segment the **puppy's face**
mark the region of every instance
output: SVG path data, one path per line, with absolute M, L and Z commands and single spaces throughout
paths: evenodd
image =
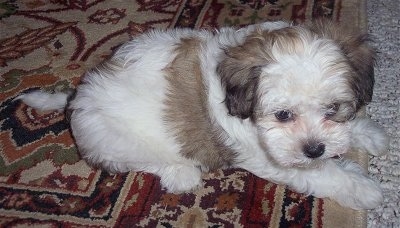
M 353 92 L 346 79 L 352 71 L 339 52 L 329 51 L 330 57 L 317 56 L 321 54 L 326 55 L 323 50 L 319 49 L 317 54 L 312 57 L 299 56 L 294 57 L 286 56 L 284 60 L 272 63 L 262 69 L 256 93 L 256 100 L 254 115 L 254 122 L 258 128 L 260 141 L 273 159 L 284 166 L 314 166 L 322 160 L 344 153 L 348 150 L 350 135 L 350 130 L 347 123 L 355 114 L 355 100 Z
M 373 63 L 372 50 L 368 48 L 360 37 L 350 37 L 344 38 L 329 25 L 323 24 L 318 24 L 312 28 L 298 27 L 291 27 L 273 31 L 259 31 L 249 36 L 243 45 L 226 51 L 226 58 L 219 64 L 218 71 L 226 85 L 227 94 L 226 101 L 230 114 L 244 119 L 251 118 L 258 130 L 260 141 L 268 156 L 281 165 L 288 167 L 314 167 L 326 159 L 347 152 L 350 141 L 350 129 L 348 121 L 353 119 L 358 109 L 371 99 L 373 83 L 372 65 Z

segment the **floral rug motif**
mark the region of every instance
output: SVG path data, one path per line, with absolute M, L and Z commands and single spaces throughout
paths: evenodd
M 102 0 L 6 0 L 0 2 L 0 205 L 0 227 L 234 227 L 363 227 L 364 213 L 341 208 L 333 202 L 296 193 L 282 186 L 273 184 L 240 169 L 220 170 L 204 175 L 203 182 L 204 188 L 192 193 L 176 195 L 167 193 L 161 189 L 158 177 L 144 173 L 132 173 L 112 175 L 87 165 L 80 157 L 63 115 L 56 112 L 38 112 L 13 99 L 21 93 L 40 88 L 48 90 L 62 90 L 76 86 L 84 72 L 109 56 L 113 49 L 134 36 L 152 28 L 186 27 L 211 29 L 223 26 L 240 26 L 270 20 L 282 20 L 302 22 L 321 17 L 327 17 L 342 23 L 352 23 L 350 29 L 362 29 L 363 1 L 315 0 L 167 0 L 106 1 Z

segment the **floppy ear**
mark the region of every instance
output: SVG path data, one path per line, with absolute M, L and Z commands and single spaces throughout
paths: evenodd
M 367 36 L 363 35 L 358 35 L 360 36 L 351 37 L 343 41 L 342 44 L 343 50 L 349 61 L 351 66 L 355 72 L 352 76 L 349 81 L 357 99 L 356 102 L 356 108 L 357 110 L 368 103 L 372 100 L 374 81 L 374 59 L 375 53 L 373 49 L 367 44 Z
M 240 118 L 245 119 L 252 116 L 254 110 L 255 100 L 255 95 L 259 78 L 261 71 L 262 60 L 258 58 L 256 54 L 250 53 L 256 49 L 250 50 L 246 49 L 246 46 L 240 46 L 231 48 L 225 50 L 225 55 L 217 67 L 217 72 L 221 78 L 222 83 L 226 86 L 226 96 L 225 101 L 230 115 L 236 116 Z
M 311 29 L 316 33 L 324 38 L 332 39 L 338 43 L 349 62 L 354 72 L 349 79 L 349 83 L 355 94 L 356 99 L 356 108 L 357 110 L 371 101 L 373 92 L 374 80 L 374 72 L 375 52 L 368 44 L 369 38 L 364 34 L 359 34 L 349 33 L 340 30 L 340 26 L 330 21 L 325 20 L 315 21 Z

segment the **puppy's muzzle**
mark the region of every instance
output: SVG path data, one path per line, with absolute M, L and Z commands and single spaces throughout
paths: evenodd
M 303 152 L 306 157 L 311 158 L 317 158 L 323 155 L 325 151 L 325 146 L 323 143 L 315 142 L 307 142 L 303 147 Z

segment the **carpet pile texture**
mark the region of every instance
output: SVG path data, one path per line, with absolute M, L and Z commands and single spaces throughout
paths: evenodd
M 371 117 L 385 127 L 391 139 L 388 155 L 380 157 L 371 157 L 369 164 L 369 172 L 374 179 L 380 182 L 384 192 L 384 201 L 382 205 L 374 210 L 370 210 L 368 214 L 368 227 L 374 228 L 379 227 L 400 227 L 400 122 L 400 37 L 400 1 L 396 0 L 381 1 L 377 0 L 370 0 L 367 5 L 368 25 L 368 31 L 373 41 L 373 45 L 377 52 L 375 71 L 376 84 L 375 84 L 373 100 L 368 107 L 367 112 Z

